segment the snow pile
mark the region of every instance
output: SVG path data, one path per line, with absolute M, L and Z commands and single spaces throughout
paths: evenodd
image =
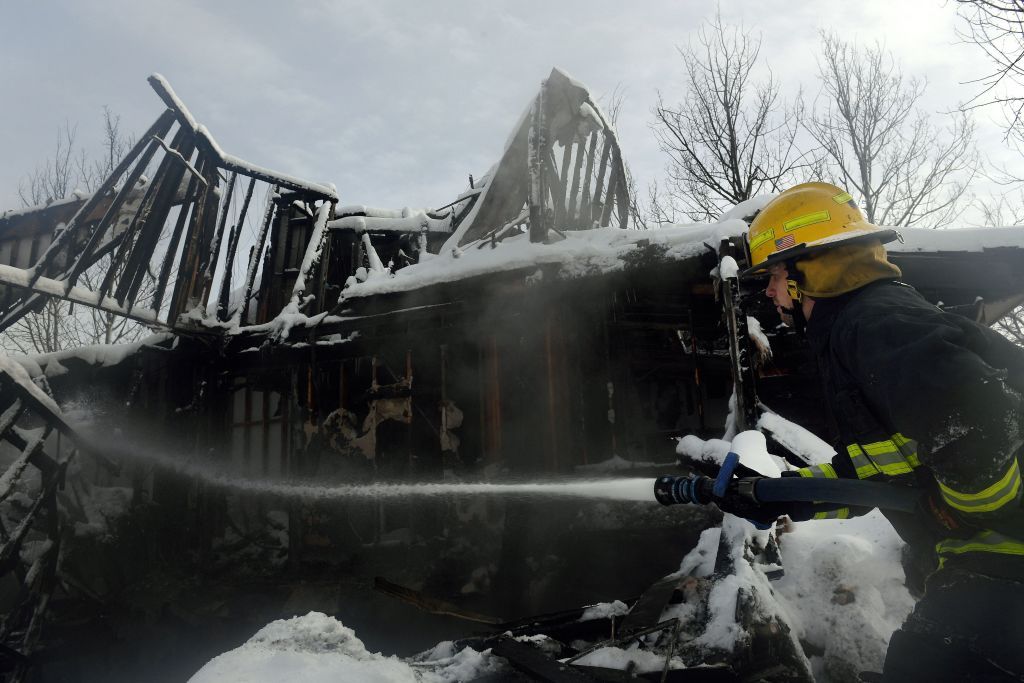
M 784 556 L 785 576 L 774 584 L 776 595 L 799 639 L 813 647 L 808 649 L 824 652 L 812 660 L 818 680 L 856 680 L 858 671 L 881 671 L 885 651 L 892 633 L 912 610 L 914 601 L 904 584 L 904 574 L 900 562 L 901 540 L 887 520 L 876 510 L 862 517 L 846 520 L 821 520 L 795 524 L 791 533 L 780 534 L 779 541 Z
M 480 653 L 468 648 L 456 654 L 450 643 L 437 646 L 415 667 L 397 658 L 369 652 L 352 630 L 333 618 L 319 612 L 311 612 L 304 616 L 275 621 L 264 627 L 240 647 L 215 658 L 189 679 L 191 683 L 277 683 L 288 680 L 310 683 L 335 683 L 339 681 L 359 681 L 363 683 L 454 683 L 482 675 L 494 667 L 488 653 Z

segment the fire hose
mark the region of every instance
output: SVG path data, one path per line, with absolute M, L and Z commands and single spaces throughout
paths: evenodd
M 912 512 L 917 508 L 922 491 L 915 488 L 882 483 L 848 479 L 808 478 L 796 476 L 731 478 L 739 462 L 739 455 L 730 451 L 715 479 L 702 475 L 674 476 L 665 474 L 654 481 L 654 494 L 657 501 L 663 505 L 686 504 L 710 504 L 723 497 L 727 491 L 733 490 L 755 504 L 770 503 L 813 503 L 869 507 Z

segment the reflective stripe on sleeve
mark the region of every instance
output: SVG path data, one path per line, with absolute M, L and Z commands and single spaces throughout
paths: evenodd
M 822 464 L 798 469 L 798 473 L 803 477 L 811 477 L 835 479 L 839 477 L 831 464 Z
M 897 476 L 910 473 L 921 464 L 917 454 L 917 443 L 897 432 L 891 439 L 865 444 L 850 444 L 847 450 L 859 478 L 864 479 L 880 473 L 890 476 Z
M 870 461 L 858 444 L 851 444 L 847 446 L 848 454 L 856 471 L 858 479 L 865 479 L 877 475 L 880 471 L 871 460 Z
M 939 484 L 943 499 L 951 506 L 960 511 L 971 513 L 991 512 L 1000 508 L 1007 504 L 1016 500 L 1021 488 L 1021 477 L 1018 462 L 1014 459 L 1005 474 L 995 483 L 976 493 L 967 493 L 955 490 L 941 482 Z
M 940 555 L 957 555 L 972 552 L 985 552 L 1014 555 L 1024 555 L 1024 543 L 994 531 L 984 531 L 971 538 L 963 540 L 957 539 L 951 539 L 940 542 L 936 546 L 936 550 Z

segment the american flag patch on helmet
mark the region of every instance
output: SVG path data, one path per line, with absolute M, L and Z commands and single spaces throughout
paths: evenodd
M 794 246 L 795 242 L 795 237 L 791 234 L 783 237 L 779 239 L 775 240 L 775 245 L 777 249 L 785 249 Z

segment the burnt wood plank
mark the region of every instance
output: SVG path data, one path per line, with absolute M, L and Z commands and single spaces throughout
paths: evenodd
M 561 663 L 545 655 L 535 648 L 520 642 L 510 637 L 501 637 L 492 648 L 493 654 L 507 659 L 514 668 L 546 683 L 591 683 L 597 679 L 569 665 Z

